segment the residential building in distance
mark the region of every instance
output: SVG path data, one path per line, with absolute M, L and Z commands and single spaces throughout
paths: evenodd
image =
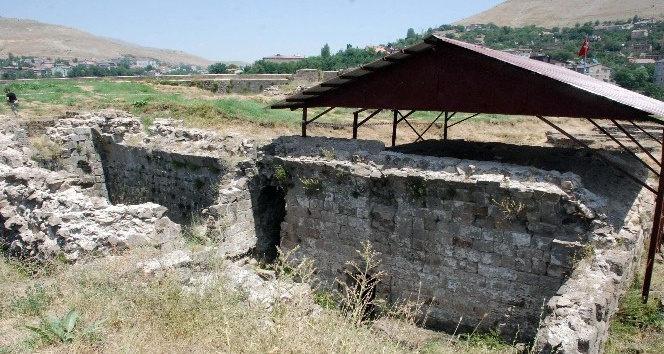
M 631 33 L 631 38 L 632 40 L 643 39 L 649 36 L 649 31 L 646 29 L 640 29 L 638 30 L 633 30 Z
M 533 50 L 529 48 L 515 48 L 511 49 L 506 49 L 501 51 L 517 56 L 529 58 L 533 56 Z
M 591 65 L 588 67 L 587 74 L 592 77 L 601 81 L 607 82 L 611 82 L 611 73 L 612 73 L 611 69 L 605 66 L 600 64 L 595 64 L 597 65 Z
M 135 63 L 135 67 L 140 68 L 146 68 L 149 66 L 154 67 L 158 66 L 158 62 L 156 60 L 145 58 L 141 59 L 137 59 Z
M 267 62 L 279 63 L 296 62 L 303 60 L 305 57 L 301 55 L 296 54 L 294 55 L 288 55 L 276 54 L 276 55 L 264 57 L 262 59 Z
M 544 62 L 558 66 L 563 67 L 568 67 L 569 63 L 567 61 L 563 61 L 555 59 L 554 59 L 547 55 L 538 53 L 530 57 L 532 59 Z
M 580 73 L 584 73 L 589 76 L 602 81 L 607 82 L 611 82 L 611 69 L 607 67 L 596 62 L 591 62 L 584 65 L 583 63 L 578 63 L 574 64 L 569 68 Z
M 656 62 L 655 65 L 654 81 L 657 86 L 664 87 L 664 59 L 663 59 Z
M 655 59 L 651 58 L 629 58 L 629 62 L 631 63 L 638 64 L 653 64 L 657 61 Z
M 652 44 L 646 43 L 634 43 L 632 47 L 632 52 L 637 53 L 648 53 L 652 52 L 653 48 Z

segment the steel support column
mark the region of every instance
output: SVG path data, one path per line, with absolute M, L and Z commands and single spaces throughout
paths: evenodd
M 444 125 L 443 140 L 445 140 L 445 142 L 448 138 L 448 123 L 451 117 L 449 117 L 449 112 L 447 111 L 445 111 Z
M 307 127 L 307 107 L 303 107 L 302 121 L 301 126 L 302 124 L 302 137 L 306 137 L 307 135 L 307 131 L 306 133 Z
M 642 290 L 642 299 L 645 304 L 648 300 L 655 258 L 657 251 L 661 245 L 662 229 L 662 210 L 664 199 L 664 167 L 660 167 L 660 175 L 656 197 L 655 213 L 653 217 L 653 223 L 648 250 Z M 661 157 L 662 161 L 664 161 L 664 146 L 662 146 Z
M 352 135 L 352 139 L 357 139 L 358 121 L 359 111 L 355 111 L 354 113 L 353 111 L 353 120 Z
M 396 143 L 397 127 L 399 122 L 398 119 L 399 111 L 395 109 L 393 112 L 392 136 L 391 145 L 393 147 L 395 147 Z

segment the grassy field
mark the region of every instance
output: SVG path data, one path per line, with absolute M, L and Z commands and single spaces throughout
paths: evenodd
M 421 335 L 416 328 L 397 324 L 388 333 L 372 322 L 357 325 L 349 321 L 335 308 L 324 308 L 322 313 L 315 315 L 310 314 L 311 298 L 295 297 L 266 310 L 260 306 L 250 306 L 245 292 L 227 288 L 224 279 L 199 291 L 185 292 L 177 272 L 167 272 L 158 276 L 146 276 L 135 264 L 156 255 L 156 250 L 140 249 L 125 255 L 91 261 L 87 264 L 74 266 L 57 263 L 34 267 L 0 258 L 0 294 L 5 301 L 0 302 L 0 353 L 281 353 L 517 353 L 517 349 L 490 336 L 460 337 L 431 332 Z M 222 269 L 224 264 L 208 264 L 208 271 L 213 274 Z
M 375 323 L 356 325 L 349 323 L 336 308 L 326 308 L 319 318 L 308 316 L 298 304 L 311 299 L 300 299 L 267 312 L 249 305 L 244 293 L 230 290 L 221 283 L 200 293 L 183 294 L 177 273 L 168 273 L 160 277 L 147 277 L 135 269 L 135 263 L 155 255 L 153 250 L 138 250 L 122 257 L 96 260 L 88 264 L 72 266 L 59 263 L 31 266 L 0 258 L 0 318 L 0 353 L 159 353 L 166 352 L 283 353 L 516 353 L 519 349 L 490 335 L 475 335 L 468 338 L 430 333 L 418 337 L 416 329 L 406 326 L 398 333 L 381 331 Z M 193 87 L 128 82 L 40 80 L 7 84 L 16 93 L 21 103 L 21 120 L 53 119 L 73 110 L 81 112 L 109 108 L 126 110 L 148 123 L 156 118 L 169 117 L 181 119 L 190 127 L 239 132 L 262 142 L 279 135 L 300 134 L 300 111 L 272 110 L 267 106 L 285 96 L 249 95 L 219 95 Z M 637 288 L 630 292 L 613 322 L 607 353 L 664 353 L 664 316 L 661 309 L 653 305 L 664 295 L 664 264 L 655 266 L 653 298 L 647 307 L 640 304 Z M 533 118 L 517 118 L 486 115 L 453 128 L 450 132 L 454 138 L 542 145 L 547 128 Z M 50 328 L 48 318 L 66 319 L 71 310 L 80 315 L 66 338 L 52 333 L 53 339 L 46 339 L 28 326 L 43 330 Z M 390 141 L 391 126 L 360 127 L 360 138 Z M 351 130 L 347 127 L 312 127 L 309 134 L 350 138 Z M 325 122 L 352 123 L 352 109 L 337 109 L 324 118 Z M 417 135 L 402 126 L 397 143 L 412 142 Z M 413 117 L 413 122 L 429 122 L 436 114 L 422 113 Z M 377 115 L 375 122 L 392 122 L 390 112 Z M 2 104 L 0 114 L 11 115 L 9 108 Z M 434 126 L 431 137 L 440 136 L 441 130 Z M 574 121 L 571 126 L 584 129 Z
M 49 80 L 17 81 L 6 85 L 13 90 L 19 98 L 21 119 L 45 119 L 63 116 L 68 111 L 82 112 L 110 108 L 124 110 L 130 112 L 148 124 L 156 118 L 175 118 L 183 120 L 188 127 L 237 132 L 261 141 L 276 136 L 300 134 L 301 111 L 271 110 L 268 105 L 286 97 L 290 89 L 286 87 L 281 90 L 285 94 L 263 95 L 216 94 L 196 87 L 167 85 L 154 82 L 144 83 L 132 82 Z M 544 134 L 547 128 L 534 118 L 508 117 L 497 115 L 481 115 L 471 120 L 472 124 L 464 123 L 450 129 L 450 137 L 471 140 L 512 142 L 516 141 L 536 145 L 545 143 Z M 391 138 L 392 112 L 386 111 L 377 115 L 359 129 L 359 136 L 364 139 L 380 140 L 389 145 Z M 311 136 L 324 136 L 350 138 L 352 134 L 352 127 L 328 127 L 311 125 L 308 130 Z M 325 115 L 319 122 L 351 124 L 353 117 L 353 109 L 338 108 Z M 439 114 L 432 112 L 417 112 L 408 118 L 421 133 Z M 418 136 L 403 122 L 396 139 L 399 144 L 414 141 Z M 442 127 L 437 125 L 430 128 L 425 138 L 437 138 L 442 136 Z M 0 109 L 0 114 L 11 115 L 10 107 L 3 105 Z M 324 109 L 311 109 L 308 117 L 314 117 Z M 459 121 L 469 115 L 458 114 L 451 122 Z M 517 125 L 521 129 L 496 129 L 504 126 L 511 127 Z M 370 112 L 362 112 L 359 119 L 366 118 Z

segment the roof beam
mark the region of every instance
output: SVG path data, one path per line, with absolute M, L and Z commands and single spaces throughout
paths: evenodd
M 662 166 L 660 161 L 656 158 L 646 149 L 623 127 L 615 120 L 611 118 L 611 122 L 618 128 L 633 142 L 640 148 L 642 152 L 649 156 L 657 165 L 661 167 Z
M 619 171 L 639 185 L 647 189 L 656 195 L 659 195 L 658 191 L 620 166 L 613 162 L 608 158 L 592 149 L 586 144 L 582 142 L 564 130 L 548 120 L 542 116 L 537 115 L 537 119 L 538 118 L 577 144 L 583 147 L 589 151 L 609 165 L 612 166 Z
M 647 168 L 659 177 L 659 173 L 651 166 L 640 158 L 615 137 L 608 132 L 608 131 L 593 120 L 589 118 L 586 119 L 593 124 L 598 130 L 607 136 L 620 146 L 621 148 L 644 165 Z

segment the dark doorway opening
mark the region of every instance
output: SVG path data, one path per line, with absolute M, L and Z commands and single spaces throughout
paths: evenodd
M 280 244 L 281 223 L 285 220 L 286 211 L 285 192 L 280 188 L 276 186 L 266 186 L 261 189 L 255 202 L 254 213 L 255 228 L 257 237 L 256 250 L 256 256 L 267 262 L 271 262 L 275 260 L 277 256 L 277 248 Z

